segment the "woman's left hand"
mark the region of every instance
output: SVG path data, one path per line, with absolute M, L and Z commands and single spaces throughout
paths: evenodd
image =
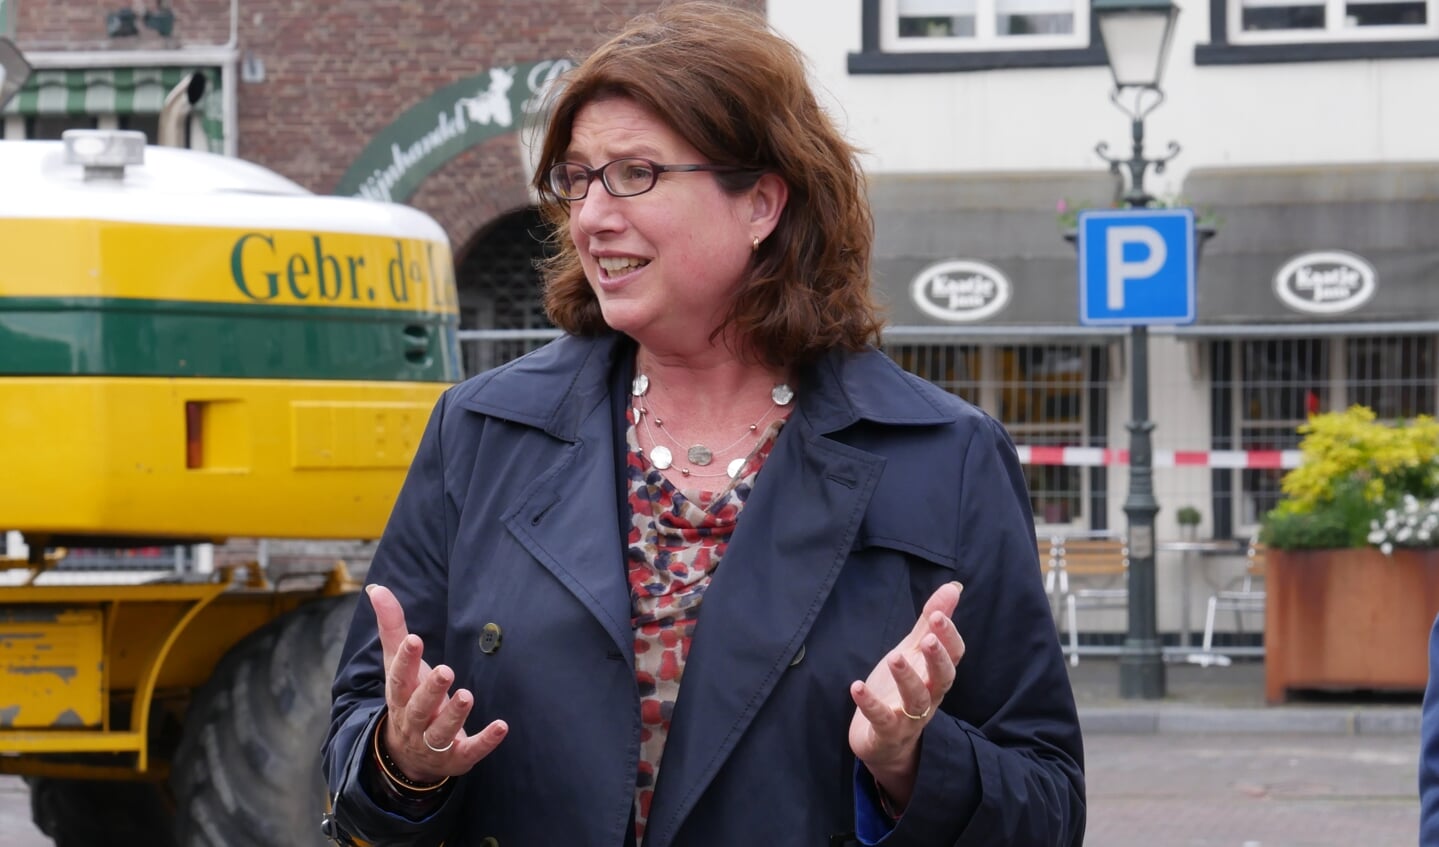
M 851 723 L 848 740 L 855 755 L 863 763 L 891 801 L 903 808 L 912 793 L 918 767 L 920 736 L 955 679 L 956 666 L 964 654 L 964 644 L 952 620 L 961 592 L 960 583 L 951 581 L 931 594 L 912 631 L 878 663 L 865 681 L 852 683 L 850 691 L 857 708 Z

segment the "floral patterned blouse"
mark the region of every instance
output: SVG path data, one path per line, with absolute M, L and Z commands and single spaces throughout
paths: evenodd
M 636 789 L 636 837 L 642 843 L 661 758 L 692 637 L 705 590 L 722 559 L 741 510 L 763 462 L 770 453 L 784 421 L 775 421 L 767 428 L 736 481 L 724 476 L 714 478 L 729 483 L 717 491 L 695 489 L 679 490 L 653 466 L 638 444 L 633 409 L 628 411 L 628 492 L 631 517 L 627 547 L 627 565 L 635 639 L 636 674 L 641 704 L 641 747 Z

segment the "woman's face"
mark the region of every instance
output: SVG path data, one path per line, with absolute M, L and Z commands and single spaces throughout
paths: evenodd
M 773 226 L 756 213 L 755 191 L 732 195 L 723 191 L 712 172 L 662 173 L 651 191 L 637 196 L 611 197 L 596 174 L 584 199 L 570 203 L 569 230 L 587 277 L 597 297 L 606 323 L 656 352 L 682 354 L 709 348 L 709 334 L 722 320 L 751 257 L 753 237 L 767 235 Z M 571 143 L 561 159 L 595 168 L 622 157 L 642 157 L 663 165 L 708 163 L 697 150 L 644 107 L 629 99 L 613 98 L 591 102 L 580 109 L 573 124 Z

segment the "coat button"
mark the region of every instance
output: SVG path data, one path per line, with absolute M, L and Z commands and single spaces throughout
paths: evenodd
M 801 663 L 805 657 L 806 653 L 806 647 L 803 643 L 798 651 L 789 663 L 789 667 L 794 667 Z
M 499 843 L 497 839 L 491 836 L 483 839 L 480 843 L 479 847 L 499 847 Z
M 494 654 L 499 648 L 503 637 L 501 629 L 495 622 L 489 622 L 483 626 L 479 640 L 479 649 L 486 654 Z

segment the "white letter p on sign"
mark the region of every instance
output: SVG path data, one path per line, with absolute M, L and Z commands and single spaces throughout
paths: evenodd
M 1167 256 L 1167 248 L 1159 232 L 1150 226 L 1129 226 L 1115 225 L 1105 230 L 1106 240 L 1107 274 L 1106 299 L 1108 308 L 1115 311 L 1124 309 L 1124 285 L 1126 281 L 1144 279 L 1152 276 L 1164 266 Z M 1130 244 L 1138 244 L 1146 246 L 1149 254 L 1139 261 L 1124 261 L 1125 246 Z

